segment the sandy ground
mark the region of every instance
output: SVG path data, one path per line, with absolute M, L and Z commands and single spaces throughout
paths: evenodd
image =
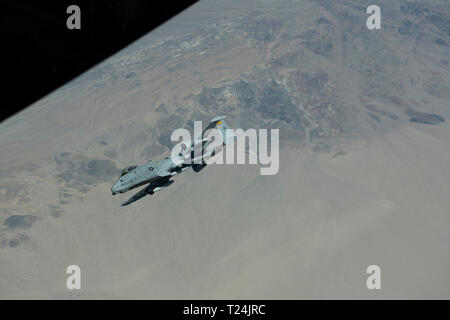
M 191 172 L 179 177 L 172 188 L 126 208 L 119 207 L 120 199 L 110 197 L 108 184 L 100 184 L 87 194 L 84 201 L 68 205 L 62 217 L 37 222 L 30 232 L 35 250 L 8 248 L 2 251 L 1 298 L 309 298 L 448 298 L 450 294 L 448 276 L 450 257 L 447 248 L 449 242 L 450 172 L 438 169 L 447 167 L 450 160 L 448 126 L 427 132 L 421 128 L 404 128 L 361 145 L 358 151 L 333 158 L 289 151 L 281 152 L 282 165 L 278 176 L 260 176 L 257 166 L 211 166 L 198 175 Z M 71 264 L 80 265 L 82 272 L 82 290 L 70 293 L 65 287 L 65 268 Z M 380 265 L 382 273 L 382 289 L 371 291 L 366 288 L 366 267 L 372 264 Z

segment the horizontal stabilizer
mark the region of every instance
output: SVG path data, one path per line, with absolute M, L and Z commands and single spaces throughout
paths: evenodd
M 234 130 L 229 127 L 227 123 L 223 119 L 226 117 L 218 117 L 219 121 L 213 122 L 215 123 L 214 127 L 209 129 L 217 129 L 221 135 L 222 141 L 222 146 L 216 146 L 209 141 L 204 143 L 202 151 L 203 159 L 208 158 L 221 151 L 225 145 L 233 143 L 236 137 Z M 208 138 L 208 133 L 207 136 Z
M 194 164 L 192 167 L 193 171 L 198 173 L 199 172 L 204 168 L 206 167 L 206 164 Z
M 202 135 L 203 137 L 206 131 L 215 127 L 220 123 L 227 117 L 224 116 L 220 116 L 213 118 L 209 123 L 207 127 L 203 130 Z

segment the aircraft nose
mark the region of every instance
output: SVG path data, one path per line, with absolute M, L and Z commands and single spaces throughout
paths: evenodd
M 115 195 L 116 194 L 115 187 L 116 186 L 112 186 L 111 189 L 112 195 Z

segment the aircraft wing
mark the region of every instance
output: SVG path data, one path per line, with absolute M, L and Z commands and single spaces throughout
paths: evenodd
M 148 186 L 146 186 L 137 193 L 130 198 L 126 201 L 121 204 L 123 206 L 129 205 L 130 204 L 142 198 L 148 194 L 147 190 Z
M 153 193 L 161 190 L 169 186 L 174 182 L 170 180 L 167 180 L 171 178 L 164 178 L 166 179 L 162 179 L 157 183 L 151 183 L 142 189 L 137 193 L 120 205 L 124 206 L 128 205 L 142 198 L 148 194 L 153 194 Z

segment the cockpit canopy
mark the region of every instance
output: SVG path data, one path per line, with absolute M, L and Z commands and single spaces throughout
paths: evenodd
M 134 166 L 130 166 L 123 169 L 121 175 L 120 175 L 121 177 L 126 174 L 130 172 L 136 168 L 138 166 L 136 165 L 132 165 Z

